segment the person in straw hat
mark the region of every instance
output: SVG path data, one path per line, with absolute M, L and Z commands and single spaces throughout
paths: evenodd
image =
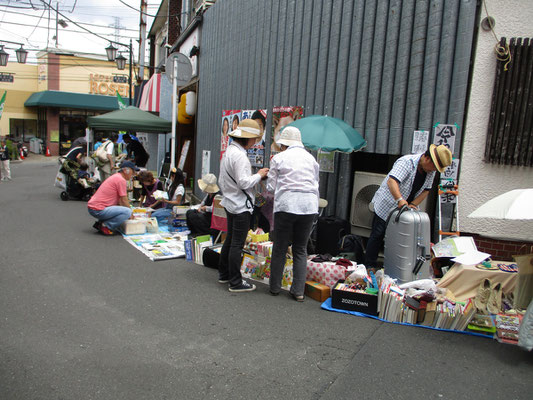
M 263 168 L 253 175 L 247 153 L 247 149 L 251 148 L 261 137 L 261 131 L 257 122 L 251 119 L 244 119 L 239 124 L 237 128 L 229 133 L 233 140 L 225 152 L 221 162 L 219 182 L 223 195 L 222 205 L 225 209 L 227 216 L 227 235 L 222 248 L 220 257 L 218 282 L 224 284 L 229 283 L 229 292 L 246 292 L 255 290 L 256 286 L 243 280 L 241 274 L 240 269 L 242 258 L 242 250 L 250 227 L 251 217 L 253 210 L 254 186 L 267 176 L 268 168 Z
M 196 235 L 211 234 L 211 221 L 214 197 L 220 192 L 217 182 L 217 179 L 215 175 L 210 173 L 197 180 L 199 188 L 207 194 L 200 204 L 198 209 L 192 209 L 187 211 L 186 215 L 187 225 L 192 235 Z
M 318 210 L 319 198 L 319 166 L 314 157 L 305 149 L 301 140 L 301 131 L 295 127 L 287 126 L 281 132 L 277 142 L 280 147 L 281 151 L 272 158 L 267 179 L 267 190 L 274 193 L 274 242 L 271 262 L 270 293 L 277 296 L 280 292 L 288 245 L 292 243 L 293 265 L 293 281 L 289 292 L 295 300 L 303 302 L 307 268 L 307 245 Z
M 420 204 L 427 196 L 432 186 L 436 171 L 442 173 L 452 163 L 452 152 L 444 145 L 437 146 L 432 143 L 428 150 L 422 154 L 403 156 L 394 163 L 393 167 L 376 192 L 372 200 L 374 207 L 374 215 L 371 234 L 367 243 L 364 265 L 368 268 L 376 268 L 378 254 L 383 244 L 386 227 L 386 221 L 391 210 L 395 207 L 401 208 L 405 205 L 417 209 Z

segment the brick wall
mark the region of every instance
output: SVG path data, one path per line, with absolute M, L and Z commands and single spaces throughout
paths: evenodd
M 479 251 L 491 254 L 492 260 L 505 261 L 513 261 L 513 255 L 522 254 L 531 252 L 531 246 L 533 246 L 533 242 L 519 241 L 513 241 L 501 240 L 484 237 L 480 235 L 466 233 L 462 233 L 462 236 L 472 236 Z

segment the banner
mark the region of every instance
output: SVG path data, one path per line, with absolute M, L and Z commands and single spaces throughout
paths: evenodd
M 5 102 L 7 91 L 5 91 L 0 101 L 0 120 L 1 118 L 3 113 Z
M 117 96 L 118 105 L 120 110 L 127 108 L 127 104 L 126 103 L 121 96 L 118 91 L 116 92 Z

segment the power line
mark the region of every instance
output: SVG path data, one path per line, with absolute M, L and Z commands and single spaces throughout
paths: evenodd
M 107 42 L 111 41 L 110 40 L 100 35 L 95 33 L 84 27 L 80 25 L 76 22 L 66 16 L 58 11 L 58 10 L 54 8 L 49 4 L 48 3 L 49 8 L 55 11 L 64 18 L 71 22 L 75 25 L 93 35 Z M 42 3 L 47 4 L 44 0 L 40 0 Z M 125 45 L 121 43 L 115 42 L 115 43 L 123 45 Z
M 2 12 L 6 13 L 11 14 L 23 15 L 27 17 L 40 18 L 41 20 L 42 16 L 40 17 L 36 15 L 29 14 L 13 11 L 9 11 L 5 10 Z M 84 25 L 98 27 L 104 28 L 108 28 L 108 26 L 83 22 L 79 22 L 79 24 Z M 123 30 L 138 32 L 138 29 L 124 28 L 120 28 Z M 48 9 L 44 9 L 43 12 L 43 16 L 45 11 Z
M 29 27 L 33 27 L 33 25 L 13 22 L 7 21 L 3 21 L 2 23 L 6 24 L 22 26 Z M 76 33 L 88 33 L 84 31 L 74 30 L 68 29 L 70 30 L 65 30 L 65 32 Z M 123 36 L 119 35 L 119 37 L 124 38 L 132 39 L 136 39 L 138 37 L 132 36 Z M 98 33 L 101 35 L 115 36 L 115 34 L 111 33 Z M 46 29 L 50 29 L 48 28 L 49 27 L 36 25 L 35 28 Z M 108 40 L 110 39 L 105 39 Z

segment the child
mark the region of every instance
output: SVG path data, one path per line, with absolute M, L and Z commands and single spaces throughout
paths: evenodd
M 164 208 L 159 209 L 153 212 L 150 216 L 157 218 L 159 223 L 165 223 L 172 214 L 172 210 L 174 206 L 178 206 L 182 204 L 185 195 L 184 178 L 182 170 L 178 168 L 173 168 L 170 174 L 169 178 L 172 182 L 167 191 L 168 199 L 159 199 L 150 207 L 154 208 L 163 203 L 165 204 Z
M 90 174 L 88 171 L 88 164 L 84 162 L 82 162 L 77 173 L 77 179 L 78 183 L 82 185 L 84 189 L 86 189 L 92 187 L 94 183 L 95 182 L 93 178 L 91 178 Z

